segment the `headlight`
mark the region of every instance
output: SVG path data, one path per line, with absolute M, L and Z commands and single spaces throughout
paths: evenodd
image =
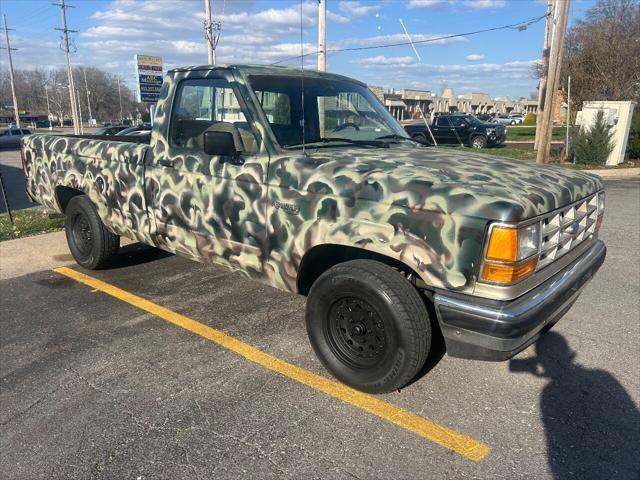
M 512 283 L 525 277 L 534 272 L 537 265 L 540 246 L 540 227 L 538 222 L 521 228 L 497 225 L 492 226 L 486 252 L 481 276 L 483 280 L 496 283 Z
M 495 135 L 496 133 L 496 129 L 494 128 L 487 128 L 486 131 L 488 135 Z

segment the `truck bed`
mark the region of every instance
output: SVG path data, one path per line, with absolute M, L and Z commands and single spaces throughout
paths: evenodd
M 148 232 L 146 205 L 144 191 L 145 172 L 144 159 L 149 147 L 147 138 L 126 136 L 66 135 L 34 134 L 23 139 L 23 148 L 28 192 L 31 197 L 50 211 L 62 212 L 65 200 L 71 190 L 84 193 L 93 201 L 103 222 L 117 234 L 137 239 L 140 232 Z

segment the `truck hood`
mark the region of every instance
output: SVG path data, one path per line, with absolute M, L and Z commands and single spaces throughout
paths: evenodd
M 539 165 L 531 161 L 507 159 L 498 156 L 454 151 L 446 148 L 418 147 L 393 144 L 389 149 L 345 148 L 307 149 L 309 155 L 301 161 L 317 173 L 300 179 L 300 183 L 307 183 L 306 188 L 315 189 L 312 185 L 318 184 L 318 171 L 331 175 L 335 187 L 341 185 L 340 195 L 353 195 L 359 200 L 367 200 L 404 206 L 409 208 L 457 214 L 502 221 L 517 222 L 543 214 L 572 203 L 603 189 L 602 179 L 594 175 L 552 165 Z

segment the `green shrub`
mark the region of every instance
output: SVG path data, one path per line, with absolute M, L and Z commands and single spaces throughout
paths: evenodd
M 531 112 L 528 112 L 523 121 L 523 125 L 536 125 L 537 117 L 537 115 Z
M 595 124 L 590 128 L 581 128 L 573 135 L 572 144 L 572 153 L 575 159 L 575 163 L 604 165 L 609 155 L 613 150 L 614 146 L 612 142 L 612 126 L 606 124 L 604 120 L 602 111 L 598 111 Z
M 635 110 L 632 121 L 630 129 L 628 142 L 626 151 L 626 155 L 630 160 L 635 159 L 640 159 L 640 105 L 638 105 Z

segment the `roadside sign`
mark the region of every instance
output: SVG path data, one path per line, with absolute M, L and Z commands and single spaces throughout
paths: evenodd
M 155 104 L 158 99 L 163 80 L 162 57 L 136 54 L 134 58 L 136 67 L 136 73 L 138 80 L 138 102 Z

